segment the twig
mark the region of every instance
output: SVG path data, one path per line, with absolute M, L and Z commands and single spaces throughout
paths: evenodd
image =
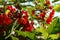
M 18 19 L 13 23 L 13 25 L 11 31 L 11 33 L 7 36 L 4 38 L 6 39 L 11 36 L 15 26 L 16 26 L 17 21 Z

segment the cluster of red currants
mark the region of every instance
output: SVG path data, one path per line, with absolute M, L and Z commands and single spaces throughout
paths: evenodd
M 52 21 L 53 17 L 55 13 L 55 9 L 54 11 L 53 6 L 49 6 L 49 9 L 52 10 L 49 15 L 49 16 L 46 21 L 47 24 L 50 24 Z M 50 1 L 46 1 L 46 4 L 49 5 L 50 5 Z
M 46 22 L 48 23 L 46 24 L 50 24 L 52 21 L 54 14 L 55 11 L 53 9 L 52 12 L 51 11 L 49 17 L 48 17 Z
M 34 28 L 33 26 L 33 22 L 31 21 L 30 23 L 28 17 L 28 12 L 23 10 L 21 11 L 19 11 L 19 14 L 17 11 L 19 10 L 15 7 L 14 9 L 12 5 L 8 5 L 10 6 L 7 6 L 7 10 L 9 10 L 9 11 L 7 15 L 6 13 L 0 14 L 0 32 L 1 34 L 5 32 L 4 31 L 8 28 L 9 25 L 13 23 L 14 19 L 13 18 L 18 19 L 18 21 L 17 22 L 23 26 L 23 31 L 27 31 L 31 32 Z M 14 17 L 11 18 L 12 15 Z M 16 11 L 18 13 L 15 13 Z
M 41 10 L 39 10 L 43 12 L 39 12 L 41 13 L 37 16 L 36 15 L 34 10 L 32 10 L 32 14 L 34 15 L 38 18 L 40 18 L 44 20 L 46 13 L 46 9 L 50 9 L 50 11 L 52 10 L 52 12 L 50 12 L 49 17 L 47 18 L 46 23 L 49 24 L 51 23 L 54 15 L 55 10 L 54 12 L 53 6 L 50 6 L 50 2 L 51 1 L 47 0 L 45 4 L 48 6 L 43 6 L 47 8 Z

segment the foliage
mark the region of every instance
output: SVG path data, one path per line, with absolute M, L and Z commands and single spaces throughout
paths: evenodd
M 2 4 L 0 6 L 2 5 L 2 7 L 0 7 L 0 37 L 1 40 L 58 40 L 60 37 L 60 18 L 58 17 L 54 17 L 55 12 L 60 12 L 60 4 L 58 4 L 51 6 L 50 4 L 55 2 L 60 0 L 55 0 L 51 2 L 48 0 L 26 0 L 28 1 L 24 0 L 10 0 L 4 1 L 6 0 L 0 0 L 0 4 Z M 28 5 L 24 3 L 28 2 L 29 4 Z M 30 4 L 31 1 L 32 4 Z M 46 14 L 50 13 L 49 14 L 49 15 Z M 49 10 L 51 11 L 48 11 Z

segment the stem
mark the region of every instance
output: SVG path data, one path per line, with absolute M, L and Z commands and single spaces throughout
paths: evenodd
M 10 31 L 13 31 L 15 26 L 16 26 L 17 21 L 18 19 L 13 23 L 12 30 Z
M 19 24 L 15 27 L 14 31 L 17 27 L 18 29 L 18 26 L 21 24 Z
M 9 38 L 12 34 L 13 30 L 14 32 L 14 26 L 15 28 L 18 18 L 13 24 L 11 31 L 11 32 L 7 37 L 6 35 L 5 39 Z
M 7 36 L 4 38 L 6 39 L 11 36 L 12 32 Z

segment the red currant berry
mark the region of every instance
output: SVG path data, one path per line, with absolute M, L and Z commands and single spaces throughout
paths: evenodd
M 49 5 L 50 3 L 50 1 L 47 1 L 46 4 Z

